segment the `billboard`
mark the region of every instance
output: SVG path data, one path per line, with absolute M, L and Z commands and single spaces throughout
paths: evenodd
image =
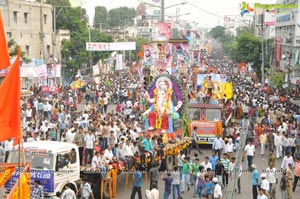
M 277 14 L 273 12 L 265 12 L 264 15 L 264 21 L 263 25 L 266 26 L 275 26 L 276 22 Z
M 167 40 L 171 39 L 172 35 L 171 23 L 157 23 L 156 26 L 155 34 L 153 40 L 162 41 L 169 41 Z
M 131 50 L 136 50 L 136 42 L 114 42 L 110 43 L 98 42 L 87 42 L 86 45 L 86 50 L 89 51 L 114 51 Z

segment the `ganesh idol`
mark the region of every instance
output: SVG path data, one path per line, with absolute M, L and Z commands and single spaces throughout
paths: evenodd
M 145 125 L 146 129 L 153 130 L 161 131 L 161 133 L 173 133 L 173 118 L 179 118 L 179 114 L 176 112 L 182 107 L 182 101 L 178 101 L 177 106 L 174 106 L 172 100 L 172 94 L 173 92 L 172 87 L 172 83 L 170 79 L 166 77 L 160 77 L 156 82 L 153 98 L 151 98 L 147 92 L 144 96 L 148 103 L 152 104 L 150 108 L 143 113 L 144 116 L 149 116 L 146 118 Z

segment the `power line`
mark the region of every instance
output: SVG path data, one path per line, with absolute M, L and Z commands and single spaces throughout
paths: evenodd
M 222 18 L 223 20 L 223 16 L 218 15 L 212 12 L 206 10 L 202 8 L 201 8 L 198 6 L 194 4 L 189 2 L 188 4 L 189 4 L 198 9 L 204 12 L 219 18 Z

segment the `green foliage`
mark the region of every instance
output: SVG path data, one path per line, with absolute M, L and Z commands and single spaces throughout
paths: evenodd
M 74 8 L 70 6 L 69 0 L 48 0 L 47 2 L 57 7 L 57 13 L 59 9 L 60 12 L 57 16 L 56 21 L 56 25 L 57 29 L 66 29 L 70 30 L 70 41 L 63 41 L 61 50 L 62 56 L 62 61 L 65 67 L 65 71 L 66 75 L 70 77 L 76 74 L 78 69 L 91 64 L 93 65 L 99 61 L 99 59 L 103 59 L 108 57 L 110 53 L 108 52 L 90 52 L 86 51 L 86 44 L 89 40 L 89 32 L 90 30 L 91 41 L 96 42 L 112 42 L 113 40 L 111 36 L 104 34 L 100 33 L 99 29 L 89 28 L 85 9 L 78 7 Z M 63 6 L 62 10 L 60 10 L 61 6 Z
M 281 72 L 273 72 L 269 69 L 267 69 L 267 73 L 271 74 L 269 76 L 270 82 L 272 86 L 277 88 L 281 88 L 281 87 L 285 82 L 285 73 Z
M 120 27 L 133 25 L 134 22 L 133 19 L 135 17 L 136 13 L 134 8 L 122 7 L 118 7 L 120 8 L 111 9 L 109 12 L 109 24 L 111 28 L 114 27 Z
M 107 29 L 109 26 L 109 15 L 107 10 L 106 7 L 101 6 L 97 6 L 95 9 L 95 11 L 94 24 L 95 28 L 99 28 L 100 31 L 100 28 L 105 29 Z
M 15 40 L 12 39 L 8 41 L 8 43 L 9 53 L 10 57 L 13 57 L 17 56 L 18 50 L 18 45 Z M 25 52 L 21 50 L 21 57 L 23 62 L 28 63 L 31 61 L 31 60 L 27 58 Z
M 226 33 L 226 31 L 225 27 L 221 26 L 217 26 L 213 28 L 212 27 L 211 31 L 207 34 L 211 37 L 217 40 L 222 43 L 222 44 L 226 42 L 233 41 L 234 39 L 234 37 L 230 34 Z
M 260 43 L 259 39 L 252 35 L 248 34 L 241 34 L 236 38 L 237 42 L 237 50 L 236 55 L 237 53 L 236 60 L 238 62 L 254 62 L 258 60 L 259 60 L 261 50 L 260 49 Z

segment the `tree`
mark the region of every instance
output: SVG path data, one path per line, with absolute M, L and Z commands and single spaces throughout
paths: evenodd
M 109 22 L 110 28 L 117 27 L 121 27 L 133 25 L 134 22 L 133 19 L 135 17 L 136 13 L 134 8 L 122 7 L 118 7 L 120 8 L 111 9 L 109 12 L 109 18 L 110 18 Z
M 222 43 L 230 41 L 233 41 L 234 37 L 230 34 L 226 33 L 226 31 L 225 27 L 221 26 L 217 26 L 213 28 L 212 28 L 210 32 L 207 34 L 211 37 L 221 42 Z
M 96 28 L 103 29 L 107 29 L 109 26 L 109 15 L 107 10 L 106 7 L 101 6 L 97 6 L 96 8 L 95 6 L 95 12 L 94 23 L 94 27 Z
M 144 38 L 138 37 L 140 38 L 136 38 L 136 50 L 134 51 L 132 51 L 134 58 L 133 60 L 136 61 L 138 59 L 137 54 L 140 52 L 144 53 L 143 51 L 143 49 L 144 51 L 143 46 L 149 43 L 150 41 Z
M 9 53 L 10 57 L 14 57 L 17 56 L 18 50 L 18 45 L 15 40 L 12 39 L 8 41 L 8 43 Z M 31 61 L 31 60 L 27 58 L 25 52 L 23 51 L 21 51 L 21 57 L 23 62 L 28 63 Z
M 96 42 L 113 42 L 112 37 L 105 34 L 100 33 L 99 29 L 95 29 L 87 26 L 88 22 L 86 15 L 86 10 L 79 7 L 73 8 L 72 6 L 71 8 L 68 0 L 49 0 L 48 2 L 54 6 L 65 6 L 61 12 L 57 17 L 56 22 L 57 29 L 66 29 L 70 30 L 70 41 L 63 41 L 62 44 L 61 55 L 62 53 L 62 62 L 65 67 L 65 71 L 67 76 L 71 77 L 76 74 L 79 68 L 87 68 L 87 66 L 93 65 L 101 59 L 107 58 L 110 54 L 107 52 L 92 52 L 86 51 L 86 42 L 89 41 L 89 35 L 91 35 L 91 41 Z

